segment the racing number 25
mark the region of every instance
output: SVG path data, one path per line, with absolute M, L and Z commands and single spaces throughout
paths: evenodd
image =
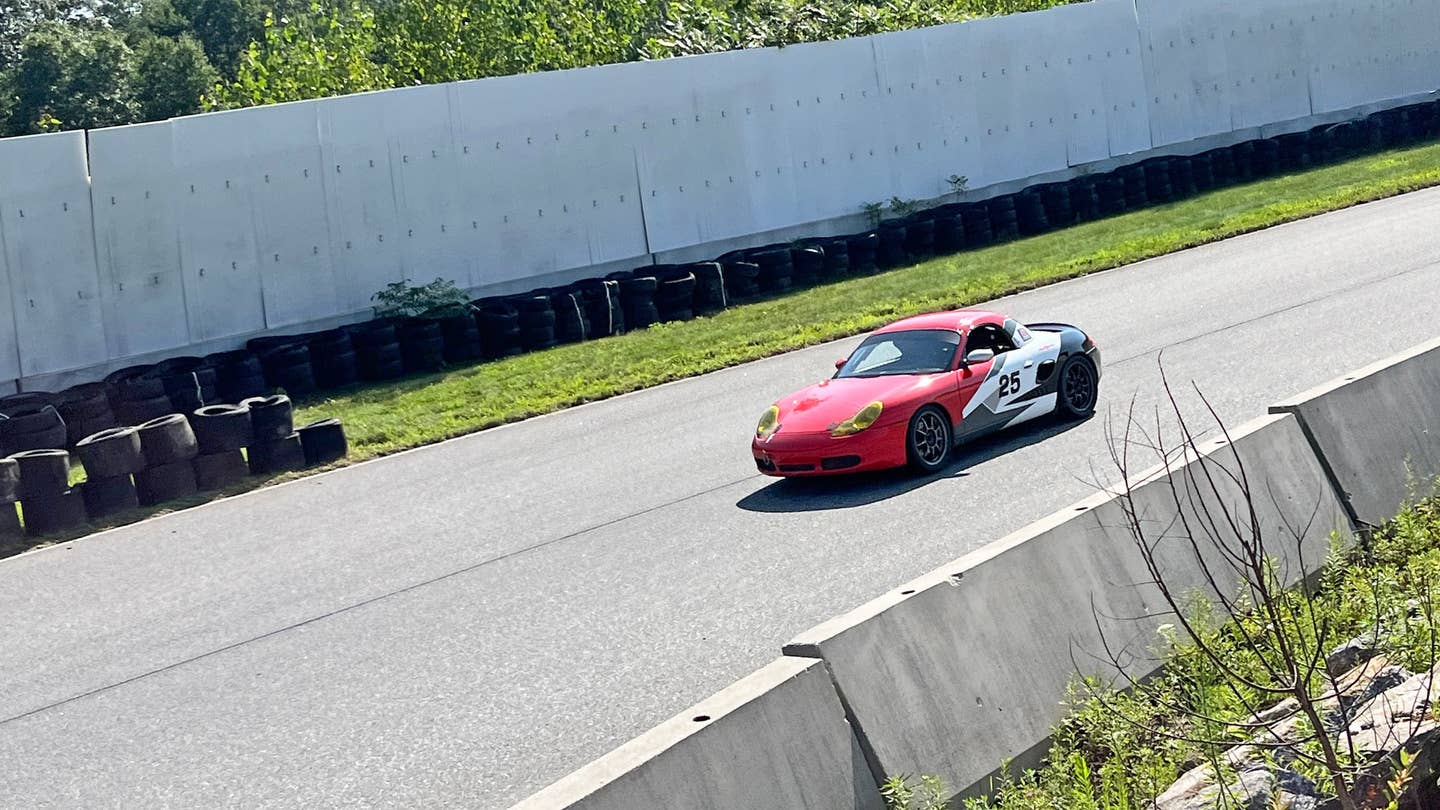
M 1008 374 L 1001 375 L 999 379 L 999 390 L 1000 396 L 1004 397 L 1019 392 L 1021 384 L 1019 371 L 1015 371 Z

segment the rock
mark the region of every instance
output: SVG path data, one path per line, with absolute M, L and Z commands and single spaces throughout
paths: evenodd
M 1376 656 L 1378 652 L 1375 648 L 1373 636 L 1368 639 L 1364 636 L 1359 636 L 1341 645 L 1329 653 L 1326 659 L 1326 670 L 1331 676 L 1335 676 L 1352 671 L 1358 666 Z
M 1436 681 L 1440 665 L 1436 669 L 1408 677 L 1390 688 L 1379 690 L 1356 710 L 1347 730 L 1350 742 L 1354 745 L 1357 756 L 1364 760 L 1375 761 L 1396 755 L 1400 748 L 1410 745 L 1418 738 L 1430 735 L 1440 727 L 1430 709 L 1440 691 L 1440 681 Z
M 1221 790 L 1208 765 L 1200 766 L 1184 775 L 1151 805 L 1152 810 L 1211 810 L 1218 807 L 1238 808 L 1242 810 L 1316 810 L 1319 805 L 1315 785 L 1300 774 L 1252 761 L 1240 765 L 1236 779 Z M 1244 757 L 1259 756 L 1250 746 L 1242 746 Z

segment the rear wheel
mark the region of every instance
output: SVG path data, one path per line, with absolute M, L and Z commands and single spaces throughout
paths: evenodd
M 1062 369 L 1058 393 L 1057 413 L 1064 419 L 1083 419 L 1093 414 L 1098 397 L 1097 378 L 1094 366 L 1087 358 L 1076 356 L 1069 359 Z
M 944 465 L 952 448 L 952 433 L 948 418 L 940 408 L 930 405 L 919 410 L 911 420 L 907 434 L 907 454 L 911 467 L 925 473 L 933 473 Z

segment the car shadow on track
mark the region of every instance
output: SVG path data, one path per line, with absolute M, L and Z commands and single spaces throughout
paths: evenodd
M 933 474 L 921 475 L 904 468 L 877 472 L 827 477 L 779 479 L 772 484 L 741 499 L 736 506 L 747 511 L 766 513 L 808 512 L 852 508 L 887 500 L 941 480 L 968 477 L 972 468 L 1016 450 L 1036 444 L 1085 424 L 1088 420 L 1048 422 L 1028 430 L 1001 433 L 963 445 L 955 450 L 945 468 Z

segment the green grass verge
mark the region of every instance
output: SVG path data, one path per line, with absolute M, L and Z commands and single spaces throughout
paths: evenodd
M 1440 143 L 1379 153 L 1320 168 L 1223 189 L 1180 202 L 1134 212 L 1019 241 L 945 257 L 875 275 L 844 280 L 737 307 L 711 317 L 660 325 L 621 336 L 564 346 L 453 371 L 359 389 L 305 402 L 297 410 L 296 423 L 334 416 L 344 420 L 352 449 L 348 464 L 868 331 L 898 317 L 968 305 L 1311 216 L 1440 184 Z M 37 543 L 28 539 L 0 545 L 2 556 L 215 499 L 208 495 L 122 516 Z M 247 482 L 238 491 L 298 477 L 293 475 Z

